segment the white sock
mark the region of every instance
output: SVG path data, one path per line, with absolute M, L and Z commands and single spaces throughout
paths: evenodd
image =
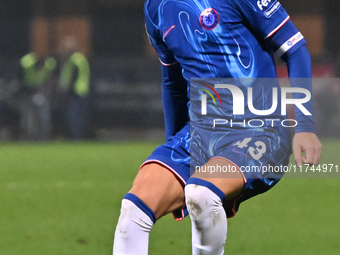
M 225 195 L 217 187 L 210 183 L 199 179 L 194 179 L 200 181 L 193 181 L 196 183 L 187 184 L 185 188 L 186 205 L 192 222 L 192 255 L 220 255 L 224 253 L 224 247 L 227 235 L 227 219 L 225 211 L 222 205 L 222 199 Z M 217 191 L 218 195 L 211 190 Z M 201 186 L 202 182 L 204 186 Z
M 151 219 L 149 215 L 153 213 L 141 200 L 132 194 L 127 195 L 134 196 L 132 200 L 124 199 L 122 201 L 121 212 L 116 229 L 115 234 L 114 240 L 113 255 L 148 255 L 148 250 L 149 234 L 153 225 L 155 221 Z M 139 206 L 135 205 L 138 204 Z

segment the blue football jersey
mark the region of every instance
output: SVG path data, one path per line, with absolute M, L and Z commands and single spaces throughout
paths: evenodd
M 271 78 L 276 77 L 276 71 L 273 56 L 265 40 L 273 34 L 290 19 L 288 14 L 277 0 L 187 0 L 183 1 L 175 0 L 147 0 L 145 4 L 145 13 L 147 32 L 151 42 L 157 51 L 163 64 L 168 65 L 179 62 L 183 69 L 183 76 L 188 80 L 192 78 L 246 78 Z M 294 30 L 291 35 L 287 35 L 287 39 L 294 35 Z M 304 43 L 303 37 L 299 43 Z
M 215 79 L 228 78 L 234 78 L 238 79 L 236 83 L 244 95 L 244 112 L 241 116 L 233 114 L 233 98 L 229 89 L 218 89 L 218 93 L 223 107 L 217 111 L 214 105 L 208 105 L 208 116 L 201 116 L 200 109 L 202 90 L 189 91 L 194 87 L 188 89 L 191 107 L 191 120 L 201 120 L 210 125 L 213 119 L 225 116 L 235 121 L 259 118 L 276 118 L 283 119 L 287 116 L 281 114 L 280 90 L 277 95 L 278 102 L 275 111 L 265 116 L 259 116 L 250 111 L 247 99 L 249 86 L 253 88 L 252 104 L 256 110 L 263 111 L 271 108 L 273 101 L 273 88 L 279 88 L 278 82 L 273 81 L 276 76 L 274 53 L 280 56 L 289 51 L 294 51 L 305 43 L 303 36 L 289 20 L 289 16 L 278 0 L 146 0 L 145 5 L 145 16 L 147 33 L 151 43 L 156 50 L 163 65 L 168 66 L 179 63 L 182 69 L 182 75 L 190 85 L 190 79 L 197 78 Z M 292 25 L 279 37 L 272 38 L 275 33 L 286 24 Z M 265 121 L 264 128 L 273 126 L 273 120 Z M 267 82 L 259 81 L 258 78 L 270 78 Z

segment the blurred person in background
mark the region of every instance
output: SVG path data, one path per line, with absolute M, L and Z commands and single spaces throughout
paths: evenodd
M 59 56 L 58 60 L 59 72 L 59 91 L 55 103 L 58 115 L 67 138 L 74 139 L 82 139 L 86 137 L 87 127 L 89 114 L 90 70 L 89 60 L 78 50 L 78 44 L 76 40 L 73 36 L 67 36 L 61 42 L 59 48 Z
M 21 71 L 20 80 L 21 84 L 19 93 L 20 109 L 20 121 L 21 139 L 34 139 L 45 140 L 50 138 L 51 126 L 50 95 L 51 76 L 56 67 L 56 61 L 53 57 L 47 56 L 41 56 L 34 52 L 31 52 L 22 57 L 20 61 Z

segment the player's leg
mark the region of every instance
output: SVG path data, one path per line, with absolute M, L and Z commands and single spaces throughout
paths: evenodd
M 214 140 L 208 144 L 220 149 L 215 153 L 222 158 L 214 157 L 208 162 L 206 166 L 225 166 L 224 170 L 226 170 L 210 176 L 209 171 L 196 171 L 192 177 L 199 177 L 188 180 L 185 191 L 188 210 L 193 222 L 193 245 L 194 254 L 223 254 L 224 243 L 227 230 L 227 224 L 224 212 L 229 216 L 234 216 L 240 203 L 252 197 L 269 190 L 279 181 L 284 173 L 270 172 L 263 171 L 263 167 L 274 166 L 284 166 L 288 164 L 290 153 L 290 138 L 289 131 L 283 130 L 279 132 L 275 130 L 261 132 L 247 132 L 238 137 L 239 132 L 230 133 L 222 138 L 218 136 L 214 136 Z M 220 233 L 213 238 L 209 238 L 208 232 Z M 247 171 L 244 167 L 248 166 L 255 167 L 255 171 Z M 222 223 L 214 224 L 214 221 L 219 215 Z M 198 206 L 190 206 L 190 200 L 199 203 Z M 199 213 L 198 218 L 194 208 L 200 208 L 199 212 L 204 212 L 204 214 Z M 200 188 L 201 197 L 197 197 L 197 189 Z M 204 130 L 200 130 L 200 137 L 204 137 Z M 206 153 L 210 153 L 209 148 L 203 148 Z M 227 159 L 233 159 L 229 163 Z M 221 204 L 224 199 L 223 208 Z M 199 155 L 196 149 L 195 154 Z M 206 137 L 210 139 L 208 134 Z
M 113 255 L 129 254 L 144 255 L 148 254 L 148 245 L 149 233 L 155 221 L 164 215 L 177 209 L 183 207 L 184 195 L 183 185 L 171 171 L 162 165 L 155 163 L 150 163 L 143 166 L 138 173 L 133 183 L 132 188 L 122 201 L 121 213 L 118 222 L 115 233 Z
M 187 207 L 192 223 L 192 249 L 194 255 L 207 255 L 219 255 L 223 254 L 225 242 L 227 234 L 227 216 L 223 206 L 223 202 L 225 198 L 232 199 L 240 194 L 244 186 L 244 178 L 242 174 L 238 169 L 234 172 L 226 172 L 219 176 L 217 173 L 214 174 L 198 172 L 194 173 L 190 179 L 189 179 L 185 188 L 185 194 Z M 213 158 L 202 167 L 216 166 L 217 165 L 229 168 L 234 166 L 226 160 L 221 158 Z
M 133 183 L 132 188 L 129 192 L 137 196 L 146 203 L 155 214 L 156 218 L 157 219 L 179 208 L 183 207 L 184 199 L 184 184 L 166 167 L 156 163 L 151 163 L 145 165 L 139 172 L 136 178 Z

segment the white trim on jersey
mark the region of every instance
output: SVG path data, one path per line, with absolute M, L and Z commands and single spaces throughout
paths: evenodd
M 280 57 L 295 45 L 304 38 L 302 34 L 299 32 L 298 32 L 284 43 L 275 53 L 276 56 L 279 57 Z
M 166 66 L 170 66 L 174 65 L 178 63 L 177 61 L 169 64 L 167 64 L 161 61 L 163 60 L 159 59 L 159 61 L 160 61 L 162 65 Z
M 271 32 L 263 39 L 266 39 L 270 37 L 282 27 L 290 18 L 290 16 L 289 16 L 280 24 Z
M 157 163 L 161 165 L 166 168 L 182 181 L 183 184 L 186 185 L 186 181 L 172 168 L 170 166 L 159 160 L 153 159 L 151 159 L 146 161 L 140 166 L 139 170 L 140 169 L 147 164 L 152 163 Z

